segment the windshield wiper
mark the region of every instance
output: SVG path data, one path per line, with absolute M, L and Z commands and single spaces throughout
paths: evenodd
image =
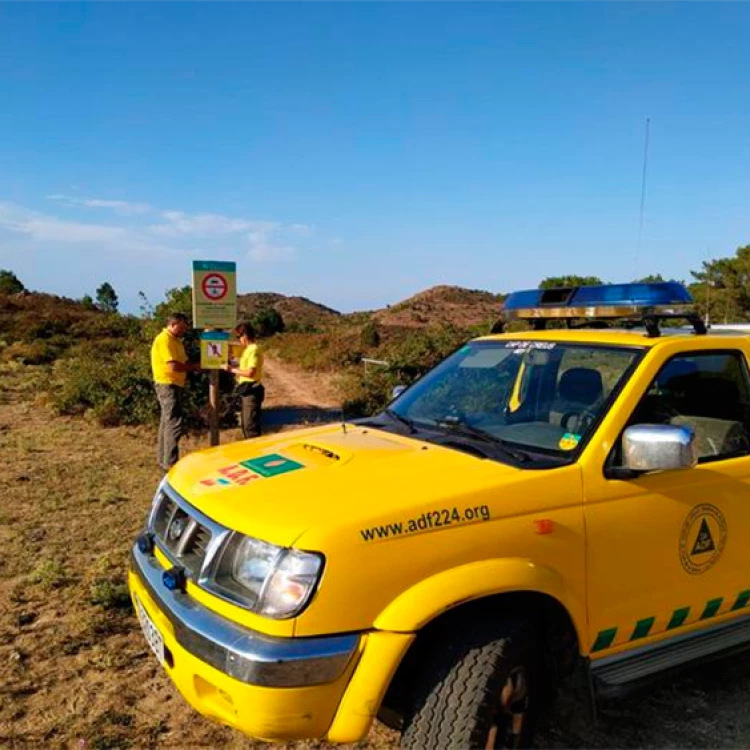
M 459 434 L 496 445 L 505 453 L 517 461 L 523 463 L 533 460 L 529 453 L 509 447 L 506 441 L 483 430 L 460 420 L 456 418 L 447 417 L 441 420 L 436 420 L 436 425 L 448 429 L 454 433 Z
M 407 427 L 412 435 L 418 431 L 414 424 L 413 421 L 401 415 L 394 410 L 389 408 L 388 408 L 383 412 L 393 420 L 398 422 Z

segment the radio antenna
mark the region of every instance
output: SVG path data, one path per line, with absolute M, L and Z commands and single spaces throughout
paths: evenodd
M 650 127 L 650 118 L 647 117 L 645 123 L 645 137 L 642 176 L 642 182 L 640 206 L 639 223 L 637 247 L 635 261 L 635 274 L 636 280 L 639 276 L 639 263 L 641 251 L 645 201 L 648 155 Z

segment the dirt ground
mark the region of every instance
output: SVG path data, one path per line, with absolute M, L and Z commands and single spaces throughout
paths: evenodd
M 263 377 L 267 395 L 264 406 L 268 408 L 293 407 L 314 407 L 324 409 L 334 408 L 339 405 L 340 400 L 330 376 L 298 370 L 291 369 L 290 366 L 275 359 L 266 354 L 264 360 L 264 373 Z
M 101 428 L 84 419 L 53 418 L 39 393 L 38 373 L 29 368 L 6 366 L 0 370 L 0 616 L 0 747 L 114 748 L 119 747 L 213 747 L 248 748 L 260 745 L 201 718 L 184 703 L 151 655 L 140 634 L 123 585 L 129 548 L 142 523 L 160 475 L 154 463 L 154 433 L 144 428 Z M 571 698 L 559 702 L 540 735 L 538 747 L 572 748 L 649 747 L 746 747 L 750 745 L 750 659 L 735 659 L 605 708 L 596 727 L 589 724 L 584 705 Z M 335 395 L 325 384 L 309 381 L 274 362 L 269 369 L 269 403 L 329 406 Z M 364 746 L 383 748 L 393 744 L 396 736 L 377 724 Z M 205 445 L 205 437 L 187 440 L 188 451 Z M 222 441 L 236 440 L 237 432 L 223 434 Z M 304 743 L 297 747 L 322 747 L 317 743 Z

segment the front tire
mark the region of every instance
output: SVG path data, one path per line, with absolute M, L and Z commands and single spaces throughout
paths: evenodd
M 428 750 L 450 748 L 524 748 L 530 745 L 537 706 L 537 663 L 534 632 L 528 623 L 510 620 L 493 623 L 466 623 L 443 633 L 434 641 L 421 669 L 410 710 L 406 713 L 402 735 L 402 746 L 416 750 Z

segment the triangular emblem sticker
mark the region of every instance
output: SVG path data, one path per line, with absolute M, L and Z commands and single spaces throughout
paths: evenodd
M 691 555 L 695 555 L 715 551 L 715 545 L 706 518 L 703 518 L 700 527 L 699 532 L 692 550 Z

